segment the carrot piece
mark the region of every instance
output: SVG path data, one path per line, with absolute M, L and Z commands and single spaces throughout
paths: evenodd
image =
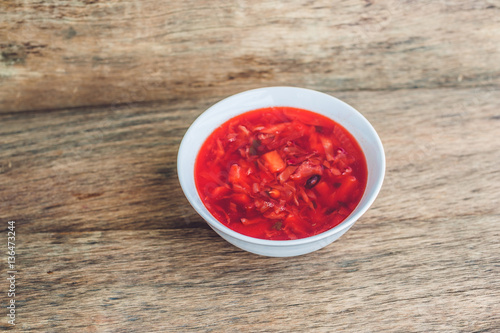
M 247 195 L 243 193 L 236 193 L 232 195 L 232 200 L 237 203 L 243 205 L 250 203 L 250 197 Z
M 335 194 L 336 200 L 342 202 L 347 202 L 349 198 L 352 194 L 352 190 L 354 189 L 357 182 L 357 179 L 353 176 L 348 176 L 343 180 L 341 185 Z
M 314 190 L 322 197 L 326 198 L 331 192 L 330 186 L 324 181 L 320 181 L 315 187 Z
M 267 167 L 271 172 L 280 172 L 284 170 L 286 166 L 286 164 L 285 163 L 276 150 L 274 150 L 267 153 L 262 156 Z
M 229 188 L 225 186 L 218 186 L 213 190 L 211 194 L 213 198 L 218 199 L 222 198 L 224 196 L 230 192 L 230 188 Z
M 318 133 L 314 131 L 309 136 L 309 144 L 312 150 L 313 150 L 321 154 L 323 154 L 323 150 L 324 150 L 323 146 L 320 142 L 320 139 Z
M 291 214 L 285 219 L 284 224 L 284 230 L 290 238 L 290 239 L 294 239 L 306 237 L 309 233 L 306 229 L 305 226 L 300 218 L 292 214 Z

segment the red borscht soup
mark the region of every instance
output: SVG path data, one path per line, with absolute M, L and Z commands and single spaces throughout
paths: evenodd
M 212 215 L 225 226 L 241 234 L 261 239 L 278 240 L 299 239 L 319 234 L 340 224 L 357 206 L 365 190 L 367 178 L 366 160 L 360 146 L 349 132 L 337 123 L 326 117 L 306 110 L 288 107 L 272 107 L 251 111 L 232 118 L 216 129 L 206 140 L 199 151 L 195 165 L 195 182 L 201 200 Z

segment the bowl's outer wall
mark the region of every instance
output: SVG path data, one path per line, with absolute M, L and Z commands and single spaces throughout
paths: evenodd
M 299 255 L 315 251 L 333 242 L 349 229 L 354 223 L 372 204 L 380 190 L 385 172 L 385 157 L 382 144 L 376 132 L 369 122 L 357 111 L 347 104 L 329 95 L 308 89 L 289 87 L 271 87 L 247 91 L 227 98 L 210 107 L 195 120 L 186 133 L 180 145 L 178 156 L 178 175 L 181 186 L 187 198 L 193 207 L 209 224 L 215 231 L 230 243 L 247 251 L 263 255 L 281 257 Z M 257 239 L 236 233 L 215 219 L 208 211 L 200 199 L 196 188 L 194 176 L 194 165 L 198 152 L 208 136 L 221 124 L 239 114 L 261 108 L 274 106 L 286 106 L 306 109 L 326 116 L 340 124 L 354 136 L 364 152 L 368 168 L 368 178 L 365 192 L 357 207 L 346 220 L 336 227 L 321 234 L 303 239 L 286 241 L 274 241 Z

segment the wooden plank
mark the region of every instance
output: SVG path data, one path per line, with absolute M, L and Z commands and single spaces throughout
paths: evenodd
M 408 89 L 412 88 L 500 86 L 500 4 L 494 0 L 481 1 L 469 0 L 449 2 L 428 0 L 415 2 L 387 1 L 288 1 L 286 5 L 267 0 L 249 2 L 231 1 L 222 3 L 213 0 L 160 2 L 149 0 L 103 1 L 64 1 L 38 2 L 2 0 L 0 4 L 2 12 L 0 19 L 0 112 L 6 112 L 181 99 L 202 99 L 234 93 L 251 88 L 274 85 L 293 85 L 319 89 L 326 87 L 333 91 Z
M 265 258 L 238 250 L 211 231 L 202 229 L 186 229 L 40 233 L 31 233 L 26 226 L 17 228 L 19 273 L 18 322 L 23 331 L 77 332 L 116 332 L 131 331 L 154 332 L 292 332 L 330 332 L 338 330 L 356 332 L 380 331 L 395 332 L 407 331 L 418 332 L 494 331 L 500 327 L 499 243 L 500 227 L 499 214 L 456 218 L 406 219 L 388 220 L 382 225 L 363 220 L 337 242 L 313 254 L 291 258 Z M 8 329 L 2 321 L 1 329 Z
M 420 1 L 273 1 L 206 1 L 161 2 L 149 0 L 101 1 L 0 1 L 0 223 L 16 220 L 16 327 L 8 325 L 4 312 L 0 331 L 95 332 L 277 332 L 387 332 L 500 332 L 500 209 L 497 202 L 500 189 L 498 126 L 500 119 L 500 4 L 498 0 Z M 237 249 L 215 234 L 190 207 L 177 182 L 176 157 L 179 142 L 191 122 L 208 106 L 233 93 L 270 84 L 304 86 L 329 93 L 353 105 L 369 119 L 382 137 L 387 157 L 387 173 L 383 189 L 371 209 L 337 242 L 309 255 L 285 259 L 260 257 Z M 7 305 L 6 283 L 0 283 L 0 305 Z M 7 272 L 7 262 L 1 259 L 0 271 Z
M 0 175 L 0 218 L 17 220 L 27 232 L 167 229 L 205 226 L 203 222 L 190 207 L 183 195 L 178 183 L 176 169 L 176 156 L 179 143 L 189 124 L 207 107 L 217 99 L 208 101 L 184 101 L 146 106 L 60 111 L 56 113 L 16 113 L 1 116 Z M 365 217 L 376 223 L 388 223 L 387 220 L 426 219 L 500 213 L 495 202 L 500 192 L 500 175 L 497 170 L 500 159 L 500 141 L 496 140 L 499 120 L 499 91 L 485 88 L 454 90 L 403 90 L 391 92 L 346 92 L 336 95 L 362 111 L 380 133 L 387 155 L 387 173 L 384 187 L 373 208 Z

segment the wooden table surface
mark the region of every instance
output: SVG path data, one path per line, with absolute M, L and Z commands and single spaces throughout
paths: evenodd
M 418 1 L 213 1 L 154 1 L 150 0 L 106 1 L 0 1 L 0 222 L 2 251 L 0 289 L 0 331 L 29 332 L 500 332 L 500 0 Z M 177 181 L 176 158 L 179 143 L 190 124 L 210 105 L 232 94 L 252 88 L 280 85 L 311 88 L 336 96 L 357 108 L 376 128 L 386 149 L 387 171 L 382 191 L 371 209 L 340 240 L 312 254 L 290 258 L 266 258 L 239 250 L 216 235 L 188 204 Z M 15 296 L 8 297 L 7 221 L 15 221 Z M 15 300 L 15 326 L 8 323 L 9 301 Z

